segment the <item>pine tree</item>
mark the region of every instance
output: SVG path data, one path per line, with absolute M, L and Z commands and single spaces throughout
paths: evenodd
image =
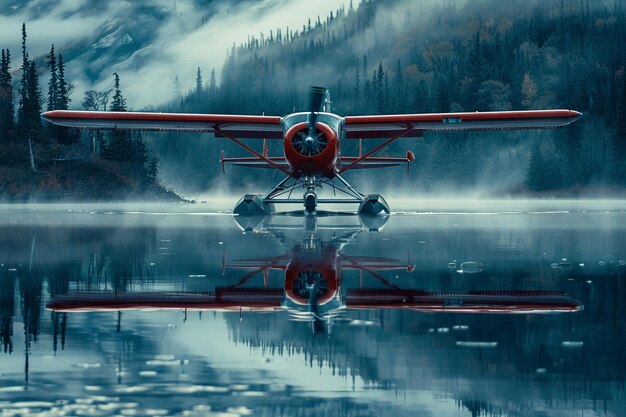
M 54 95 L 54 108 L 58 110 L 68 110 L 70 101 L 69 94 L 72 89 L 72 85 L 68 83 L 65 77 L 65 65 L 62 54 L 58 54 L 58 58 L 56 62 L 57 73 L 56 88 L 56 92 Z M 80 135 L 78 131 L 62 128 L 56 128 L 55 135 L 59 143 L 66 144 L 70 144 L 74 143 L 79 139 Z
M 197 69 L 196 80 L 196 86 L 195 91 L 198 95 L 201 92 L 203 83 L 201 71 L 199 66 Z
M 145 142 L 142 137 L 138 137 L 132 141 L 131 148 L 131 152 L 130 159 L 134 174 L 138 178 L 142 180 L 148 178 L 146 166 L 149 158 L 149 153 Z
M 114 73 L 114 94 L 112 100 L 111 106 L 110 107 L 110 111 L 118 112 L 122 112 L 127 111 L 126 101 L 121 92 L 120 87 L 120 81 L 118 73 Z
M 29 104 L 28 111 L 28 118 L 31 129 L 37 130 L 41 129 L 41 121 L 40 117 L 42 100 L 37 69 L 35 61 L 33 59 L 30 63 L 27 75 L 28 77 L 28 100 Z
M 28 117 L 27 113 L 29 108 L 30 108 L 28 94 L 28 77 L 27 75 L 29 67 L 29 59 L 26 47 L 26 40 L 27 36 L 25 23 L 23 23 L 22 28 L 22 65 L 20 69 L 21 73 L 21 77 L 19 94 L 20 94 L 18 110 L 18 125 L 20 129 L 20 133 L 23 135 L 28 129 L 28 123 L 27 121 Z
M 536 191 L 550 191 L 559 189 L 563 186 L 563 181 L 559 158 L 554 145 L 552 141 L 546 141 L 542 142 L 536 141 L 532 149 L 531 157 L 528 168 L 526 180 L 526 184 L 529 189 Z
M 451 105 L 450 97 L 449 84 L 447 80 L 444 76 L 439 76 L 435 81 L 435 101 L 434 105 L 437 112 L 448 112 L 450 109 L 450 103 Z
M 103 152 L 103 157 L 106 159 L 128 162 L 133 161 L 134 150 L 132 141 L 131 141 L 129 132 L 124 130 L 114 130 L 110 135 L 108 146 L 106 146 Z M 114 93 L 109 111 L 122 112 L 127 112 L 126 101 L 121 92 L 120 85 L 120 79 L 118 74 L 114 72 L 114 87 L 113 89 Z
M 41 126 L 40 114 L 41 110 L 41 93 L 36 65 L 34 61 L 30 61 L 26 47 L 26 27 L 24 23 L 22 26 L 22 49 L 23 57 L 21 70 L 22 76 L 20 87 L 20 95 L 18 111 L 18 121 L 19 133 L 22 138 L 29 138 L 31 134 L 40 130 Z
M 433 107 L 428 105 L 430 98 L 426 84 L 425 80 L 420 80 L 413 90 L 413 99 L 411 103 L 411 111 L 421 113 L 433 110 Z
M 180 81 L 178 75 L 176 75 L 174 79 L 174 83 L 173 87 L 174 91 L 174 100 L 178 101 L 179 100 L 181 99 L 182 94 Z
M 476 106 L 478 89 L 484 78 L 484 73 L 485 75 L 483 57 L 484 59 L 483 47 L 481 39 L 480 32 L 476 32 L 473 38 L 473 47 L 470 51 L 469 56 L 469 68 L 471 80 L 471 85 L 468 96 L 466 99 L 468 104 Z
M 401 61 L 399 59 L 397 62 L 395 78 L 394 87 L 393 112 L 401 112 L 405 111 L 406 101 L 405 88 L 403 76 L 402 69 Z
M 147 170 L 147 175 L 149 180 L 154 183 L 157 182 L 158 178 L 159 166 L 158 167 L 159 161 L 159 160 L 158 156 L 154 155 L 150 158 L 150 161 Z
M 39 87 L 39 76 L 37 73 L 37 65 L 34 61 L 30 61 L 26 75 L 28 80 L 26 84 L 27 86 L 28 105 L 25 112 L 28 125 L 31 130 L 37 130 L 41 129 L 41 120 L 39 117 L 39 113 L 41 113 L 41 90 Z
M 15 279 L 2 275 L 0 279 L 0 337 L 2 340 L 2 344 L 4 353 L 12 353 L 13 349 L 12 337 L 13 335 L 13 317 L 15 313 L 15 293 Z
M 358 109 L 360 107 L 361 93 L 361 80 L 358 62 L 355 66 L 355 80 L 354 84 L 353 101 L 355 105 Z
M 530 190 L 541 191 L 546 188 L 544 175 L 545 165 L 539 144 L 537 141 L 533 146 L 532 150 L 526 176 L 526 185 Z
M 385 73 L 383 68 L 382 61 L 379 64 L 378 69 L 375 75 L 376 91 L 377 97 L 376 95 L 377 111 L 379 114 L 383 114 L 385 111 Z
M 211 95 L 215 94 L 217 90 L 217 86 L 215 73 L 215 69 L 213 68 L 211 72 L 210 77 L 209 91 Z
M 47 64 L 50 74 L 50 79 L 48 84 L 48 88 L 47 109 L 49 111 L 57 109 L 58 89 L 57 66 L 56 58 L 54 48 L 52 44 L 50 52 L 48 56 L 48 64 Z
M 62 54 L 58 54 L 58 62 L 57 66 L 58 70 L 57 95 L 56 102 L 56 108 L 60 110 L 66 110 L 69 108 L 69 104 L 71 100 L 69 97 L 70 92 L 72 89 L 72 85 L 68 84 L 65 78 L 65 65 Z
M 13 94 L 12 77 L 10 71 L 10 50 L 3 50 L 0 65 L 0 140 L 5 140 L 8 136 L 8 132 L 13 129 L 14 122 L 13 109 L 14 101 Z

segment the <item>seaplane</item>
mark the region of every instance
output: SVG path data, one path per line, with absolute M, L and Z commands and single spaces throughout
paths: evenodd
M 348 170 L 379 168 L 409 164 L 416 159 L 411 151 L 400 157 L 388 157 L 374 156 L 380 151 L 400 138 L 421 138 L 428 132 L 548 129 L 563 127 L 579 119 L 583 114 L 574 110 L 555 109 L 547 110 L 475 112 L 341 116 L 332 112 L 329 90 L 322 87 L 311 87 L 308 111 L 292 113 L 284 116 L 213 114 L 199 114 L 54 110 L 41 113 L 44 120 L 57 125 L 81 129 L 211 132 L 218 138 L 225 138 L 244 148 L 251 156 L 247 157 L 225 157 L 222 151 L 220 159 L 223 168 L 227 164 L 256 168 L 272 168 L 285 175 L 267 194 L 247 194 L 240 199 L 232 212 L 239 215 L 262 215 L 275 213 L 277 204 L 302 204 L 306 214 L 315 214 L 319 204 L 358 204 L 357 213 L 363 215 L 388 215 L 391 209 L 381 194 L 364 194 L 351 185 L 343 176 Z M 350 156 L 342 154 L 342 144 L 351 140 L 359 140 L 359 155 Z M 271 156 L 268 151 L 268 141 L 282 141 L 283 154 Z M 323 186 L 333 191 L 333 197 L 317 198 Z M 251 146 L 250 140 L 262 140 L 262 148 Z M 364 142 L 368 149 L 363 151 Z
M 314 334 L 330 334 L 334 321 L 347 320 L 351 311 L 376 310 L 400 310 L 427 313 L 486 314 L 539 314 L 572 313 L 582 310 L 582 304 L 563 292 L 526 290 L 429 291 L 401 286 L 401 280 L 388 280 L 389 273 L 412 274 L 417 266 L 410 262 L 388 257 L 352 255 L 345 249 L 362 232 L 377 232 L 382 229 L 388 216 L 375 216 L 380 220 L 375 230 L 368 224 L 353 225 L 334 222 L 327 225 L 318 225 L 318 216 L 306 216 L 304 226 L 285 224 L 285 217 L 269 215 L 263 224 L 250 232 L 254 233 L 273 234 L 281 243 L 285 250 L 271 256 L 255 258 L 239 257 L 246 252 L 244 248 L 231 262 L 224 252 L 221 263 L 222 275 L 237 278 L 228 285 L 215 287 L 213 291 L 202 292 L 168 291 L 82 291 L 56 295 L 46 306 L 48 310 L 67 313 L 119 311 L 133 310 L 150 312 L 167 310 L 192 311 L 217 311 L 227 313 L 275 313 L 286 312 L 290 320 L 309 323 Z M 271 285 L 271 273 L 281 275 L 282 287 Z

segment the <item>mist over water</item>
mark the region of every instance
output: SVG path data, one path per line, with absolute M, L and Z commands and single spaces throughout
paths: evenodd
M 449 416 L 496 415 L 526 416 L 580 413 L 618 416 L 625 405 L 623 347 L 624 293 L 621 283 L 626 273 L 626 207 L 621 201 L 445 200 L 393 200 L 394 214 L 377 222 L 356 216 L 318 216 L 278 215 L 247 220 L 230 215 L 231 201 L 220 204 L 53 204 L 0 206 L 0 412 L 7 416 L 57 412 L 106 415 L 276 415 L 278 409 L 290 415 L 415 416 L 416 410 L 425 415 Z M 319 303 L 314 310 L 324 320 L 312 323 L 309 307 L 288 301 L 289 275 L 302 262 L 311 270 L 337 272 L 341 302 Z M 472 301 L 479 293 L 487 296 L 494 314 Z M 440 303 L 434 313 L 420 294 Z M 405 296 L 404 307 L 392 304 L 397 294 Z M 272 306 L 262 314 L 252 311 L 267 303 Z

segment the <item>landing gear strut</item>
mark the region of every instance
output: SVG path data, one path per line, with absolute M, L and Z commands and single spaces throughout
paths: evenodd
M 306 214 L 311 214 L 315 212 L 317 204 L 317 196 L 315 192 L 316 184 L 316 177 L 305 177 L 304 181 L 305 181 L 307 190 L 304 194 L 303 199 L 304 197 L 304 205 Z
M 310 176 L 295 178 L 289 175 L 281 181 L 265 196 L 254 194 L 245 195 L 236 205 L 233 212 L 239 215 L 263 215 L 275 213 L 275 204 L 297 203 L 304 204 L 305 214 L 312 214 L 316 212 L 318 203 L 341 204 L 359 204 L 357 214 L 368 216 L 384 216 L 390 214 L 389 206 L 381 195 L 375 194 L 365 195 L 359 192 L 337 173 L 332 179 L 319 176 Z M 343 197 L 323 198 L 319 199 L 315 191 L 324 185 L 328 186 L 334 194 L 341 193 Z M 302 199 L 291 197 L 293 191 L 299 189 L 305 189 Z

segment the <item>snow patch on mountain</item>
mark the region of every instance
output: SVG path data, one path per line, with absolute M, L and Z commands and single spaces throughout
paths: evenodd
M 113 46 L 117 46 L 131 44 L 134 42 L 132 37 L 127 33 L 123 33 L 122 27 L 107 35 L 96 42 L 92 44 L 92 47 L 96 49 L 105 48 L 109 48 Z

